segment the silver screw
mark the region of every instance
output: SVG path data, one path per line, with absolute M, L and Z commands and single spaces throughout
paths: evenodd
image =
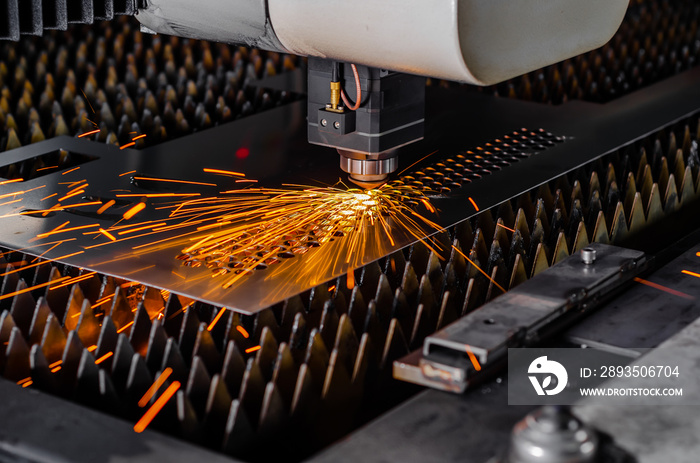
M 589 265 L 593 264 L 596 258 L 596 253 L 595 249 L 588 247 L 581 249 L 581 259 L 584 264 Z
M 337 120 L 335 123 L 334 121 L 334 125 L 335 129 L 340 129 L 340 124 Z
M 327 126 L 327 121 L 326 119 L 322 119 L 321 121 L 321 125 L 325 127 Z

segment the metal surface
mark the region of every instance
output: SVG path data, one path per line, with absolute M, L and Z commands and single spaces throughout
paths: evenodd
M 360 0 L 349 3 L 342 0 L 307 0 L 296 2 L 285 0 L 268 0 L 270 17 L 276 33 L 285 48 L 296 54 L 321 57 L 410 73 L 484 85 L 500 81 L 590 50 L 607 42 L 619 26 L 629 2 L 625 0 L 590 0 L 584 3 L 575 0 L 521 1 L 515 3 L 503 1 L 456 0 L 427 3 L 421 0 L 392 0 L 386 1 Z
M 661 405 L 645 405 L 645 397 L 639 397 L 634 405 L 597 404 L 594 399 L 589 399 L 574 407 L 574 412 L 589 424 L 615 437 L 619 445 L 634 455 L 638 463 L 663 463 L 671 461 L 675 463 L 691 463 L 697 461 L 697 456 L 700 452 L 700 420 L 698 420 L 698 406 Z M 698 353 L 700 349 L 700 318 L 655 349 L 632 364 L 642 363 L 646 365 L 676 365 L 683 374 L 683 396 L 696 397 L 700 396 L 700 369 L 698 365 Z M 657 387 L 672 386 L 666 378 L 620 378 L 603 383 L 602 387 Z
M 401 152 L 401 162 L 407 164 L 439 149 L 433 160 L 498 137 L 520 126 L 523 120 L 568 137 L 567 141 L 452 191 L 450 195 L 434 197 L 433 203 L 439 211 L 438 222 L 443 226 L 450 226 L 476 214 L 467 198 L 471 197 L 482 209 L 487 209 L 626 144 L 693 113 L 700 107 L 700 87 L 696 84 L 700 70 L 694 70 L 603 106 L 576 102 L 557 107 L 548 107 L 516 101 L 496 100 L 477 95 L 455 96 L 437 91 L 428 97 L 429 137 Z M 131 171 L 166 178 L 205 182 L 213 180 L 200 170 L 204 167 L 241 171 L 267 185 L 286 183 L 337 182 L 336 154 L 305 143 L 304 104 L 295 103 L 178 140 L 140 151 L 99 145 L 85 140 L 58 138 L 5 153 L 5 163 L 11 163 L 60 149 L 96 156 L 101 159 L 82 165 L 81 169 L 63 176 L 59 173 L 4 187 L 7 193 L 45 186 L 25 195 L 23 207 L 42 209 L 41 198 L 60 191 L 56 183 L 85 178 L 90 184 L 85 194 L 109 198 L 119 189 L 147 193 L 130 185 L 128 177 L 119 177 L 120 173 Z M 175 259 L 180 249 L 175 247 L 144 256 L 134 256 L 130 248 L 143 243 L 135 240 L 124 245 L 104 246 L 76 256 L 59 260 L 112 275 L 119 275 L 215 304 L 247 312 L 254 312 L 344 274 L 349 270 L 344 264 L 309 268 L 319 249 L 289 260 L 272 271 L 257 272 L 233 288 L 224 291 L 219 280 L 202 277 L 206 269 L 182 268 Z M 51 230 L 70 218 L 75 225 L 95 223 L 91 220 L 63 211 L 50 218 L 12 217 L 3 219 L 2 244 L 15 249 L 26 248 L 37 234 Z M 362 255 L 360 264 L 369 263 L 409 244 L 413 239 L 398 236 L 393 247 L 386 242 L 382 252 Z M 45 255 L 55 258 L 79 251 L 95 242 L 81 238 Z M 235 185 L 234 181 L 217 179 L 219 188 L 207 190 L 212 194 Z M 252 155 L 245 159 L 237 159 L 231 153 L 246 146 Z M 163 214 L 149 207 L 144 213 L 154 221 Z M 470 107 L 471 111 L 445 110 L 445 100 L 454 103 L 448 107 Z M 320 252 L 335 255 L 337 243 L 332 243 Z M 0 209 L 3 215 L 14 212 L 11 204 Z M 185 280 L 172 277 L 172 270 L 180 271 Z M 100 220 L 105 227 L 110 223 Z
M 183 0 L 149 0 L 138 11 L 137 19 L 152 32 L 232 44 L 242 44 L 267 50 L 283 52 L 287 51 L 277 38 L 269 19 L 265 0 L 210 0 L 194 2 Z
M 27 463 L 92 463 L 96 462 L 115 463 L 125 462 L 142 463 L 157 461 L 167 461 L 175 463 L 183 463 L 202 460 L 213 463 L 235 463 L 235 460 L 149 430 L 141 434 L 135 434 L 131 426 L 121 420 L 37 391 L 20 388 L 15 384 L 0 378 L 0 393 L 3 416 L 13 418 L 0 420 L 0 461 L 7 461 Z
M 594 313 L 566 331 L 563 335 L 563 339 L 575 345 L 584 345 L 614 352 L 623 352 L 656 347 L 700 317 L 700 279 L 680 273 L 685 269 L 692 270 L 697 268 L 699 245 L 695 244 L 681 255 L 648 276 L 642 275 L 644 283 L 638 282 L 626 292 L 610 301 L 604 311 Z M 697 233 L 690 238 L 700 238 Z
M 599 256 L 595 266 L 583 263 L 578 255 L 572 256 L 496 299 L 482 308 L 469 314 L 426 339 L 423 346 L 423 358 L 419 361 L 424 376 L 441 384 L 441 389 L 461 393 L 467 388 L 472 375 L 484 368 L 489 368 L 506 354 L 508 347 L 526 346 L 545 338 L 547 326 L 569 320 L 597 306 L 611 293 L 618 290 L 644 269 L 647 260 L 642 252 L 594 243 L 589 247 Z M 471 354 L 478 359 L 478 371 L 470 358 Z M 401 375 L 402 369 L 396 368 L 395 374 Z

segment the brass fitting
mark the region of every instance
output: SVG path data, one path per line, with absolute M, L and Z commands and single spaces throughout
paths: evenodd
M 340 103 L 341 95 L 341 86 L 340 82 L 331 82 L 330 85 L 331 94 L 330 99 L 331 109 L 337 110 Z

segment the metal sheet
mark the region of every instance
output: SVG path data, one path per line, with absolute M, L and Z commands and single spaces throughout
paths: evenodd
M 436 89 L 428 93 L 428 123 L 426 140 L 401 150 L 400 162 L 405 166 L 436 150 L 429 162 L 484 143 L 519 128 L 523 122 L 569 137 L 568 141 L 458 189 L 448 196 L 435 197 L 432 202 L 439 210 L 438 224 L 449 227 L 475 214 L 469 196 L 483 209 L 497 205 L 530 189 L 697 111 L 700 107 L 699 68 L 603 106 L 577 102 L 555 107 L 508 100 L 498 100 L 472 93 L 461 95 Z M 58 183 L 86 179 L 89 184 L 85 194 L 109 198 L 118 189 L 141 192 L 131 186 L 127 177 L 118 174 L 134 170 L 146 175 L 205 182 L 213 179 L 201 171 L 205 167 L 240 171 L 268 186 L 278 186 L 283 183 L 332 184 L 338 181 L 337 153 L 306 143 L 304 103 L 299 102 L 140 151 L 100 145 L 83 139 L 59 138 L 4 153 L 5 162 L 10 163 L 59 149 L 97 156 L 98 160 L 83 164 L 79 170 L 53 174 L 25 182 L 2 186 L 2 194 L 42 187 L 25 195 L 22 208 L 43 209 L 42 198 L 66 190 Z M 134 256 L 131 247 L 144 243 L 134 240 L 94 249 L 59 261 L 136 281 L 244 312 L 254 312 L 348 272 L 346 265 L 309 266 L 320 256 L 334 256 L 337 251 L 333 243 L 277 265 L 274 270 L 257 272 L 229 289 L 222 288 L 220 279 L 208 278 L 207 269 L 183 268 L 175 258 L 181 248 L 173 247 L 148 255 Z M 49 231 L 70 219 L 72 226 L 87 225 L 96 221 L 67 212 L 58 212 L 52 218 L 10 217 L 3 220 L 0 244 L 15 249 L 28 248 L 37 234 Z M 80 251 L 96 242 L 77 235 L 78 240 L 65 243 L 45 255 L 54 259 Z M 360 256 L 358 265 L 369 263 L 409 244 L 413 239 L 405 236 L 375 252 Z M 149 207 L 139 219 L 160 220 L 165 212 Z M 235 186 L 232 180 L 220 180 L 212 193 Z M 0 205 L 0 215 L 13 214 L 16 204 Z M 250 156 L 239 160 L 234 153 L 241 147 L 249 148 Z M 47 248 L 29 248 L 27 252 L 42 253 Z M 173 269 L 186 278 L 173 277 Z M 100 220 L 101 227 L 114 222 Z

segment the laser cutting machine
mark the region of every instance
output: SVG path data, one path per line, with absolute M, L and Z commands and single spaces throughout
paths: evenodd
M 189 461 L 466 461 L 479 463 L 696 461 L 700 431 L 697 353 L 700 325 L 700 69 L 700 5 L 690 0 L 462 0 L 423 2 L 416 0 L 108 0 L 0 1 L 0 389 L 0 462 Z M 380 235 L 349 260 L 342 231 L 322 241 L 318 225 L 286 232 L 274 246 L 251 249 L 246 258 L 191 257 L 201 237 L 228 221 L 196 222 L 213 197 L 260 188 L 289 192 L 330 186 L 369 201 L 380 184 L 416 192 L 401 198 L 408 209 L 436 224 L 423 232 Z M 520 401 L 510 348 L 594 351 L 638 370 L 654 365 L 678 369 L 686 402 L 607 403 L 584 397 L 567 405 Z M 172 220 L 183 204 L 197 205 L 184 224 Z M 611 378 L 601 386 L 622 391 L 631 385 L 624 378 Z M 342 171 L 370 194 L 337 179 Z

